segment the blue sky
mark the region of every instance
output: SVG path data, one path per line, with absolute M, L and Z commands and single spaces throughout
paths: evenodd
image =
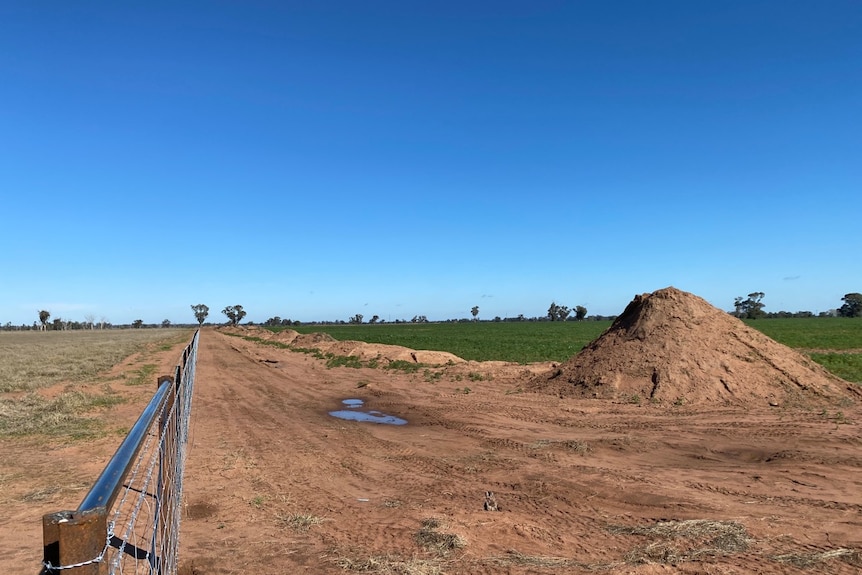
M 862 291 L 862 2 L 853 1 L 674 1 L 292 2 L 38 2 L 11 0 L 0 4 L 0 242 L 0 323 L 31 324 L 40 308 L 65 319 L 104 318 L 114 323 L 193 322 L 190 304 L 207 303 L 216 322 L 227 305 L 241 304 L 257 323 L 275 315 L 304 321 L 346 319 L 357 313 L 393 321 L 424 314 L 431 319 L 467 317 L 477 304 L 482 318 L 544 315 L 550 303 L 586 306 L 590 314 L 619 314 L 634 295 L 674 285 L 729 311 L 735 297 L 762 290 L 767 311 L 826 311 L 840 306 L 843 294 Z

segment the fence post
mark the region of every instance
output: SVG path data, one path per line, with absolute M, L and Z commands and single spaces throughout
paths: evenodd
M 46 565 L 41 573 L 52 575 L 59 573 L 74 575 L 97 575 L 106 572 L 102 557 L 107 541 L 107 511 L 104 506 L 82 511 L 64 511 L 43 515 L 43 561 Z M 61 567 L 64 569 L 53 569 L 48 567 Z

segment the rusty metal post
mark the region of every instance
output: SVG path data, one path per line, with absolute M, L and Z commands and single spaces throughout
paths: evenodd
M 41 574 L 50 575 L 62 573 L 72 575 L 97 575 L 107 572 L 107 566 L 101 560 L 101 556 L 106 547 L 107 533 L 107 511 L 104 507 L 80 511 L 64 511 L 43 515 L 43 560 L 46 566 Z M 62 569 L 48 569 L 47 565 Z

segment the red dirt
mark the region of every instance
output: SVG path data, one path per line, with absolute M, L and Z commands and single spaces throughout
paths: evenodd
M 847 397 L 802 394 L 771 408 L 759 390 L 727 398 L 712 391 L 683 405 L 673 405 L 677 389 L 654 404 L 640 387 L 641 404 L 560 394 L 572 363 L 562 366 L 555 393 L 522 391 L 534 374 L 551 366 L 490 365 L 479 371 L 461 364 L 409 374 L 387 369 L 326 368 L 323 360 L 206 329 L 201 335 L 185 488 L 186 511 L 180 536 L 182 574 L 298 573 L 593 573 L 858 573 L 862 567 L 862 447 L 859 403 Z M 35 573 L 41 553 L 40 515 L 76 505 L 84 493 L 64 489 L 35 504 L 22 501 L 23 495 L 41 485 L 91 482 L 112 452 L 109 439 L 86 446 L 99 456 L 84 456 L 81 447 L 57 447 L 30 454 L 23 443 L 5 442 L 1 447 L 5 517 L 0 520 L 0 560 L 6 572 Z M 341 420 L 328 415 L 347 398 L 363 398 L 366 407 L 407 419 L 407 425 L 392 426 Z M 485 491 L 493 491 L 501 511 L 484 511 Z M 643 329 L 660 330 L 670 319 Z

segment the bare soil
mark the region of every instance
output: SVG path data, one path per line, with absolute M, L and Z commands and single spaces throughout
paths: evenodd
M 184 498 L 186 510 L 181 533 L 182 574 L 297 573 L 490 574 L 565 573 L 859 573 L 862 568 L 862 411 L 853 395 L 839 391 L 832 394 L 793 393 L 793 401 L 749 392 L 757 400 L 739 401 L 710 393 L 690 401 L 650 401 L 648 392 L 625 390 L 606 398 L 571 392 L 567 366 L 470 365 L 461 361 L 414 373 L 374 368 L 328 367 L 314 356 L 243 339 L 215 329 L 201 333 Z M 41 514 L 76 506 L 120 439 L 115 436 L 87 445 L 35 447 L 23 441 L 0 444 L 0 496 L 6 512 L 0 519 L 0 560 L 5 572 L 37 573 L 41 550 Z M 408 420 L 400 426 L 342 420 L 329 415 L 350 398 L 363 399 L 364 407 Z M 111 413 L 111 418 L 135 417 L 130 405 Z M 176 354 L 163 357 L 168 372 Z M 398 350 L 374 350 L 369 358 Z

